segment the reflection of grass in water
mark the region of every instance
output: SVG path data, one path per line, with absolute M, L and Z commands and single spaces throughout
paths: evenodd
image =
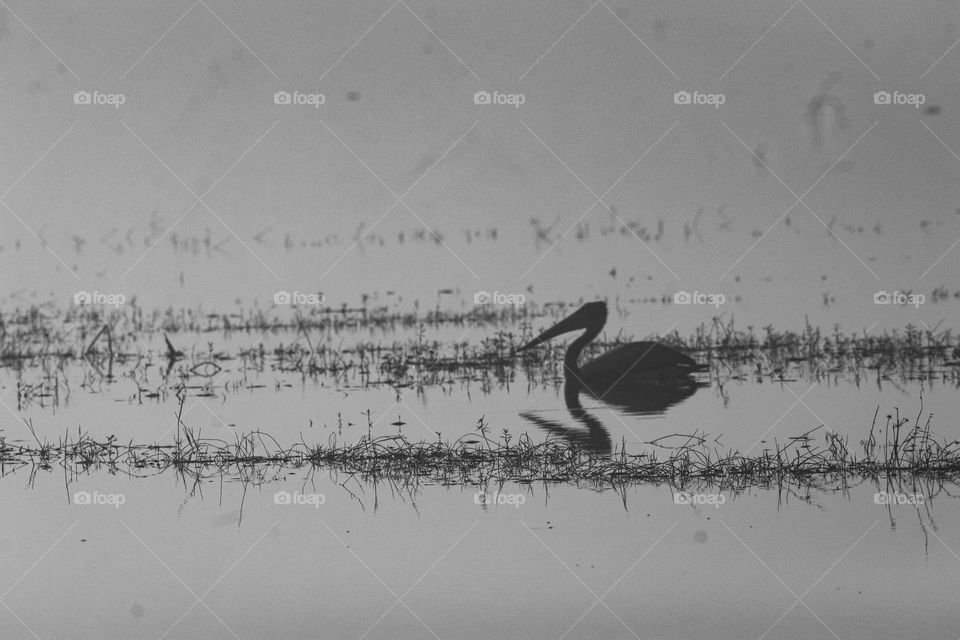
M 931 433 L 929 417 L 922 423 L 919 412 L 913 424 L 897 412 L 879 426 L 875 415 L 868 435 L 856 453 L 849 447 L 849 438 L 827 431 L 820 445 L 812 437 L 819 427 L 755 455 L 721 450 L 703 434 L 669 436 L 650 443 L 652 453 L 628 454 L 624 443 L 611 454 L 597 454 L 565 440 L 532 441 L 526 434 L 514 439 L 505 429 L 500 438 L 493 438 L 482 418 L 475 433 L 452 442 L 412 442 L 402 434 L 373 437 L 371 423 L 366 434 L 353 444 L 338 444 L 333 434 L 327 444 L 297 443 L 287 448 L 261 430 L 236 436 L 234 442 L 205 438 L 178 419 L 178 436 L 172 445 L 120 443 L 113 436 L 101 443 L 82 433 L 65 436 L 55 443 L 41 442 L 34 433 L 35 444 L 14 444 L 0 437 L 0 470 L 6 475 L 24 467 L 47 469 L 60 465 L 75 472 L 98 468 L 140 476 L 171 469 L 198 478 L 220 475 L 264 478 L 293 468 L 310 467 L 373 482 L 475 484 L 491 482 L 546 482 L 607 484 L 614 482 L 716 483 L 732 489 L 789 484 L 816 485 L 827 478 L 872 479 L 908 476 L 918 480 L 956 480 L 960 475 L 960 441 L 937 441 Z

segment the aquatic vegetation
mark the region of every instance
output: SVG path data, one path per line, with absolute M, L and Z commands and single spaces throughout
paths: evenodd
M 147 343 L 161 334 L 191 334 L 191 341 L 206 334 L 217 334 L 226 339 L 239 333 L 262 338 L 294 337 L 290 344 L 276 347 L 274 354 L 301 355 L 333 352 L 359 355 L 371 351 L 390 356 L 390 366 L 447 366 L 457 363 L 480 366 L 504 362 L 532 337 L 532 323 L 556 322 L 580 304 L 547 303 L 511 307 L 476 306 L 460 311 L 438 309 L 397 311 L 384 307 L 331 308 L 239 307 L 235 311 L 214 313 L 197 307 L 146 311 L 133 300 L 116 310 L 73 305 L 65 310 L 46 304 L 0 313 L 0 361 L 37 360 L 45 358 L 78 359 L 90 354 L 111 355 L 119 360 L 147 356 Z M 661 344 L 732 365 L 761 360 L 774 365 L 803 361 L 848 361 L 865 368 L 904 361 L 960 366 L 960 338 L 948 330 L 922 329 L 908 324 L 904 329 L 878 333 L 829 331 L 806 324 L 801 331 L 735 326 L 734 321 L 717 318 L 702 324 L 688 337 L 675 332 L 654 337 Z M 601 334 L 583 350 L 587 356 L 631 342 L 635 336 Z M 439 329 L 447 330 L 446 336 L 458 330 L 479 337 L 477 345 L 462 340 L 427 339 Z M 557 359 L 549 346 L 535 353 L 524 354 L 524 361 Z
M 17 409 L 60 406 L 70 401 L 71 392 L 103 393 L 112 387 L 116 398 L 135 403 L 164 402 L 183 391 L 198 397 L 278 390 L 276 375 L 296 376 L 302 384 L 343 389 L 413 388 L 419 395 L 428 389 L 494 392 L 524 378 L 530 387 L 559 387 L 563 382 L 563 344 L 544 344 L 535 350 L 520 350 L 535 337 L 534 330 L 561 319 L 576 307 L 557 303 L 516 307 L 476 306 L 464 311 L 434 310 L 391 311 L 385 307 L 341 308 L 242 307 L 219 314 L 191 308 L 146 311 L 133 300 L 118 309 L 81 306 L 60 309 L 50 305 L 36 305 L 0 314 L 0 369 L 6 369 L 17 388 Z M 699 326 L 691 335 L 670 334 L 638 336 L 683 351 L 707 367 L 698 377 L 724 394 L 727 385 L 741 381 L 782 383 L 800 379 L 818 383 L 841 381 L 854 384 L 913 383 L 960 388 L 960 340 L 949 331 L 912 327 L 880 333 L 829 331 L 807 324 L 799 331 L 735 326 L 734 321 L 717 319 Z M 585 360 L 634 342 L 634 336 L 601 334 L 582 349 Z
M 306 468 L 369 482 L 475 484 L 494 482 L 586 483 L 599 486 L 627 482 L 665 482 L 680 487 L 692 483 L 715 483 L 733 490 L 784 485 L 814 486 L 828 479 L 873 479 L 908 478 L 947 481 L 960 480 L 960 440 L 936 439 L 931 430 L 932 414 L 923 419 L 921 410 L 912 422 L 897 410 L 878 422 L 879 408 L 864 439 L 857 446 L 835 432 L 825 431 L 818 443 L 818 427 L 752 455 L 724 448 L 705 433 L 675 434 L 649 442 L 645 453 L 629 454 L 624 441 L 609 454 L 601 454 L 558 437 L 536 442 L 524 433 L 515 438 L 506 428 L 497 439 L 482 417 L 473 433 L 453 441 L 413 441 L 401 433 L 373 437 L 368 413 L 368 432 L 354 442 L 340 443 L 332 432 L 326 443 L 299 442 L 285 446 L 263 430 L 237 434 L 233 442 L 203 436 L 182 421 L 183 398 L 181 394 L 177 436 L 172 444 L 120 442 L 113 436 L 99 442 L 80 431 L 63 436 L 54 443 L 38 438 L 31 422 L 27 424 L 35 438 L 31 444 L 0 437 L 0 475 L 5 476 L 24 468 L 47 471 L 59 466 L 73 474 L 98 469 L 140 476 L 171 470 L 197 478 L 231 475 L 248 479 L 253 469 L 261 479 L 284 470 Z

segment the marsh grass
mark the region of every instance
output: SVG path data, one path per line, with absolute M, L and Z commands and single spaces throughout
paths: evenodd
M 944 481 L 960 479 L 960 441 L 939 440 L 931 433 L 931 416 L 921 419 L 922 409 L 912 421 L 896 412 L 881 419 L 878 408 L 865 439 L 852 446 L 848 437 L 816 428 L 756 453 L 725 449 L 702 433 L 670 435 L 646 444 L 646 453 L 628 453 L 624 442 L 610 454 L 599 454 L 558 438 L 536 442 L 524 433 L 515 438 L 507 430 L 495 438 L 482 418 L 473 433 L 453 441 L 411 441 L 403 434 L 372 436 L 372 427 L 354 443 L 338 443 L 335 432 L 322 444 L 299 442 L 287 447 L 262 430 L 237 435 L 232 442 L 208 438 L 182 421 L 182 399 L 176 439 L 171 445 L 123 443 L 112 437 L 99 442 L 82 432 L 66 434 L 55 442 L 41 441 L 28 421 L 34 442 L 13 442 L 0 437 L 0 473 L 7 475 L 23 468 L 51 470 L 57 466 L 76 474 L 96 469 L 142 477 L 170 470 L 197 478 L 218 476 L 265 477 L 305 467 L 367 482 L 387 481 L 404 485 L 425 483 L 484 485 L 491 482 L 585 483 L 601 486 L 616 483 L 666 482 L 678 487 L 701 483 L 733 490 L 788 485 L 815 486 L 827 479 L 854 480 L 904 478 Z
M 0 314 L 0 366 L 28 367 L 55 362 L 61 366 L 106 357 L 113 363 L 137 367 L 152 357 L 160 361 L 171 353 L 169 346 L 158 346 L 167 334 L 190 361 L 240 359 L 277 361 L 282 370 L 307 374 L 345 371 L 349 369 L 376 370 L 395 380 L 410 377 L 411 373 L 513 368 L 514 363 L 551 374 L 549 367 L 561 361 L 562 344 L 552 344 L 517 355 L 516 349 L 532 337 L 535 328 L 565 316 L 575 305 L 554 304 L 498 307 L 482 306 L 456 311 L 436 309 L 399 312 L 383 307 L 334 308 L 240 307 L 227 314 L 189 308 L 146 311 L 133 300 L 117 309 L 77 306 L 61 309 L 47 303 Z M 864 370 L 901 371 L 908 376 L 935 370 L 942 375 L 960 377 L 960 340 L 950 332 L 912 327 L 881 333 L 826 331 L 806 323 L 801 331 L 735 326 L 733 320 L 712 319 L 687 336 L 677 334 L 632 336 L 603 334 L 584 350 L 587 358 L 634 339 L 652 339 L 683 349 L 727 372 L 747 368 L 765 375 L 780 373 L 793 363 L 803 363 L 815 371 Z M 231 352 L 217 351 L 204 335 L 217 334 L 225 340 L 237 334 L 247 334 Z M 470 342 L 452 337 L 465 334 L 476 336 Z
M 382 308 L 286 310 L 239 310 L 230 314 L 211 314 L 195 308 L 146 313 L 134 302 L 111 312 L 77 306 L 64 311 L 41 305 L 0 315 L 0 365 L 16 372 L 18 409 L 32 402 L 54 404 L 69 393 L 67 367 L 82 366 L 81 387 L 95 389 L 102 380 L 134 380 L 139 389 L 131 401 L 179 399 L 181 414 L 185 396 L 210 393 L 215 374 L 225 389 L 257 386 L 242 379 L 245 371 L 276 371 L 330 379 L 337 385 L 431 386 L 478 380 L 486 387 L 511 382 L 519 368 L 532 384 L 559 384 L 562 380 L 562 345 L 550 345 L 518 355 L 515 349 L 533 336 L 533 328 L 566 315 L 569 305 L 397 313 Z M 482 418 L 473 434 L 454 441 L 412 441 L 402 434 L 373 436 L 373 429 L 354 441 L 341 443 L 333 433 L 325 444 L 302 441 L 285 446 L 264 431 L 237 432 L 232 441 L 210 438 L 178 419 L 174 443 L 120 442 L 115 436 L 99 442 L 79 429 L 51 441 L 40 437 L 28 422 L 32 440 L 26 442 L 0 437 L 0 473 L 61 467 L 73 474 L 95 469 L 141 475 L 172 470 L 199 478 L 220 475 L 267 478 L 271 472 L 304 467 L 375 481 L 469 484 L 492 482 L 558 482 L 606 484 L 617 482 L 717 483 L 732 487 L 766 486 L 785 483 L 813 484 L 826 477 L 874 478 L 906 475 L 955 478 L 960 470 L 960 443 L 936 439 L 931 433 L 930 419 L 909 421 L 897 412 L 883 418 L 877 412 L 868 432 L 858 444 L 820 427 L 758 452 L 726 449 L 700 432 L 645 443 L 645 453 L 630 453 L 624 441 L 604 456 L 561 439 L 535 441 L 526 435 L 493 437 Z M 960 362 L 957 339 L 948 331 L 907 329 L 879 334 L 827 332 L 807 324 L 800 332 L 735 327 L 732 321 L 715 320 L 685 338 L 676 333 L 660 336 L 661 342 L 688 350 L 710 366 L 710 377 L 722 394 L 725 382 L 750 376 L 782 381 L 798 375 L 814 379 L 834 375 L 917 380 L 936 379 L 960 387 Z M 239 331 L 250 335 L 230 352 L 187 346 L 182 333 L 229 335 Z M 486 337 L 472 342 L 428 338 L 451 327 L 457 335 L 467 326 L 486 328 Z M 588 356 L 632 340 L 633 336 L 604 336 L 587 347 Z M 163 380 L 148 379 L 148 367 L 168 370 Z M 232 369 L 239 381 L 222 378 L 220 372 Z
M 248 380 L 244 373 L 275 371 L 352 388 L 383 386 L 425 388 L 478 382 L 484 390 L 512 383 L 520 370 L 533 385 L 561 384 L 563 340 L 518 354 L 516 349 L 534 335 L 534 329 L 566 315 L 573 305 L 528 305 L 520 308 L 470 307 L 466 311 L 418 310 L 400 313 L 383 307 L 339 308 L 239 308 L 229 313 L 210 313 L 200 309 L 169 309 L 147 312 L 134 301 L 117 309 L 74 307 L 63 310 L 44 304 L 0 314 L 0 367 L 17 372 L 21 404 L 55 404 L 60 397 L 58 382 L 80 380 L 82 388 L 94 388 L 103 381 L 135 380 L 139 388 L 130 395 L 143 399 L 166 400 L 182 386 L 206 395 L 214 378 L 228 390 L 264 387 Z M 710 376 L 721 392 L 728 381 L 750 378 L 775 382 L 801 378 L 816 381 L 841 375 L 857 384 L 870 380 L 930 381 L 960 387 L 960 342 L 951 332 L 911 327 L 881 334 L 828 332 L 806 323 L 800 332 L 735 326 L 732 320 L 713 319 L 685 337 L 678 334 L 632 336 L 603 334 L 584 350 L 587 358 L 635 339 L 653 339 L 684 350 L 710 366 Z M 151 369 L 165 373 L 160 380 Z

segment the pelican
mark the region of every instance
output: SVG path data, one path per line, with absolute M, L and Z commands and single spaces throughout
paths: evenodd
M 689 374 L 705 368 L 690 357 L 673 348 L 654 342 L 633 342 L 618 347 L 580 366 L 579 359 L 582 349 L 600 333 L 607 319 L 607 306 L 605 302 L 589 302 L 523 346 L 518 351 L 523 351 L 537 346 L 559 335 L 572 331 L 585 330 L 567 349 L 564 360 L 565 378 L 568 384 L 584 389 L 601 400 L 613 389 L 624 391 L 631 386 L 649 386 L 653 384 L 674 384 L 689 378 Z

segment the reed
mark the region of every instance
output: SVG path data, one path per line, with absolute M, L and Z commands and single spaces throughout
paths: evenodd
M 856 447 L 845 437 L 818 427 L 753 455 L 721 448 L 704 433 L 676 434 L 648 443 L 647 453 L 629 453 L 623 442 L 609 454 L 598 454 L 562 439 L 533 440 L 525 433 L 515 437 L 507 431 L 495 438 L 482 418 L 473 433 L 453 441 L 412 441 L 402 434 L 373 436 L 370 429 L 355 442 L 339 443 L 335 432 L 323 444 L 300 442 L 285 446 L 262 430 L 237 435 L 233 441 L 207 438 L 178 418 L 178 434 L 172 445 L 121 443 L 114 436 L 99 442 L 81 431 L 65 435 L 55 442 L 40 441 L 30 423 L 33 442 L 14 442 L 0 437 L 0 473 L 5 475 L 26 467 L 50 470 L 61 466 L 75 471 L 95 468 L 137 476 L 171 470 L 199 477 L 236 474 L 244 477 L 258 467 L 280 470 L 306 467 L 374 482 L 382 480 L 401 483 L 485 484 L 489 482 L 540 482 L 608 484 L 628 482 L 667 482 L 676 486 L 704 482 L 734 488 L 781 486 L 785 484 L 815 485 L 828 478 L 861 479 L 919 478 L 956 481 L 960 476 L 960 441 L 935 438 L 931 430 L 932 414 L 923 419 L 921 410 L 912 421 L 895 411 L 881 419 L 878 409 L 866 435 Z

